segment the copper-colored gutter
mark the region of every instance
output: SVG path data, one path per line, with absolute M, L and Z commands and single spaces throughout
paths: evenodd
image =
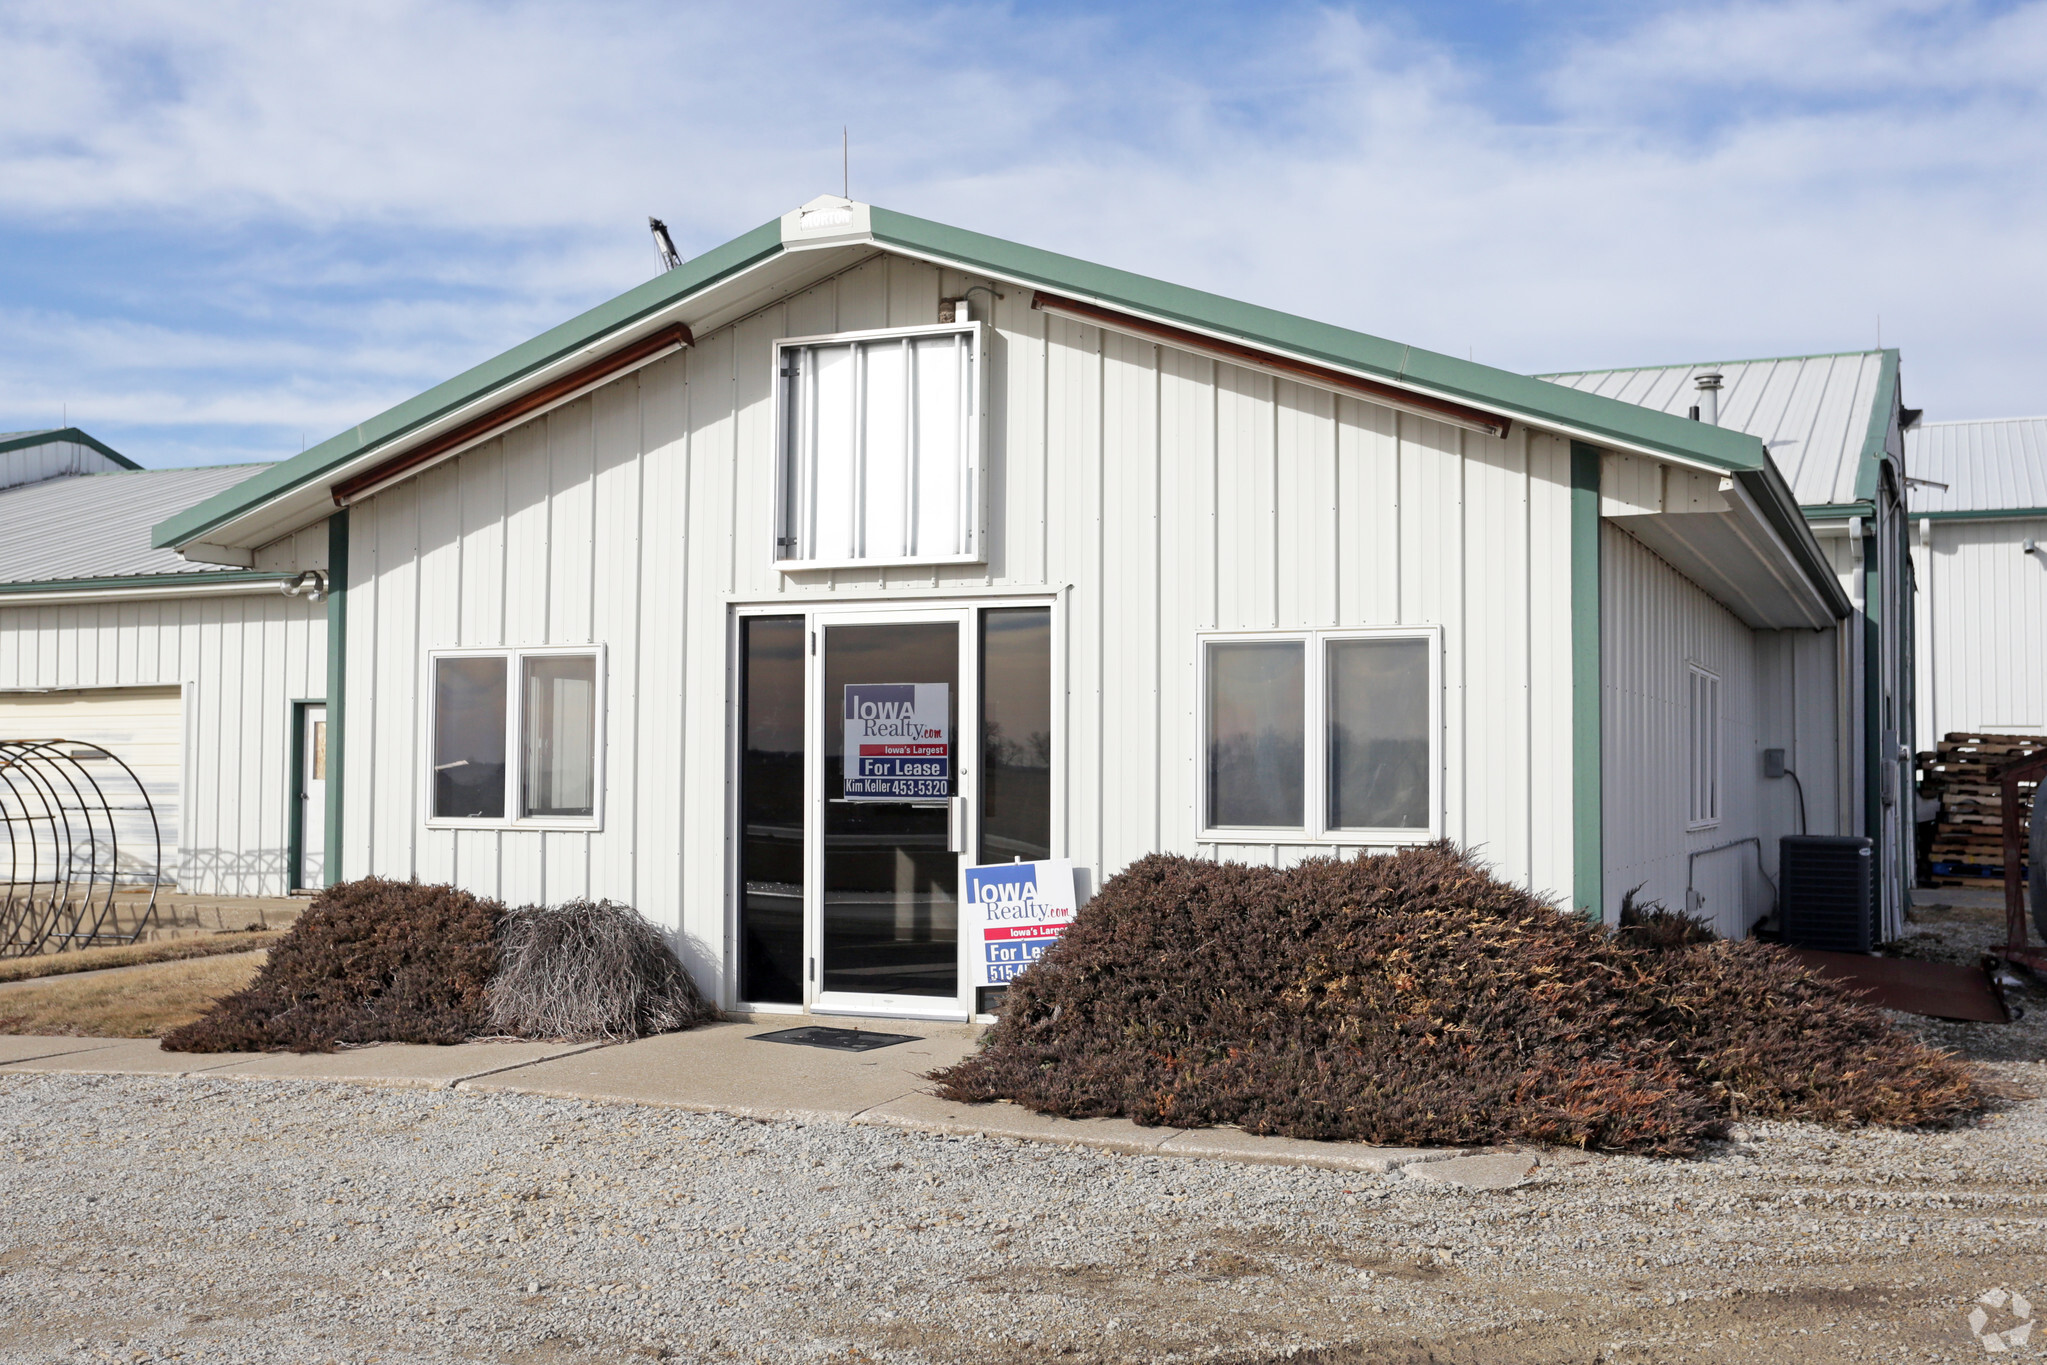
M 1150 336 L 1190 350 L 1213 354 L 1256 368 L 1275 371 L 1406 408 L 1430 413 L 1504 437 L 1511 427 L 1511 419 L 1492 412 L 1388 384 L 1090 303 L 1036 290 L 1031 304 L 1035 309 L 1047 309 L 1094 321 L 1119 330 Z
M 435 460 L 441 455 L 556 402 L 562 397 L 626 369 L 661 351 L 694 344 L 689 328 L 677 322 L 495 408 L 393 458 L 335 484 L 331 490 L 335 506 L 345 506 L 362 493 Z

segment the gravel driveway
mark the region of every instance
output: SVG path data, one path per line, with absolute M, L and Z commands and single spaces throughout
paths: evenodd
M 274 1361 L 980 1361 L 1671 1361 L 1973 1359 L 1985 1354 L 1964 1320 L 1978 1294 L 2001 1285 L 2047 1308 L 2047 1101 L 2015 1102 L 1977 1130 L 1921 1136 L 1765 1124 L 1698 1163 L 1622 1158 L 1545 1168 L 1523 1188 L 1485 1195 L 1395 1178 L 1087 1151 L 830 1124 L 775 1123 L 523 1096 L 273 1081 L 10 1075 L 0 1078 L 0 1359 Z M 2000 1064 L 2007 1084 L 2047 1084 L 2041 1065 Z

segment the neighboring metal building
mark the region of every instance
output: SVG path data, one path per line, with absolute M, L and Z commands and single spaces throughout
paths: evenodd
M 1820 728 L 1817 716 L 1803 717 L 1790 761 L 1799 772 L 1811 831 L 1870 835 L 1881 853 L 1884 937 L 1899 934 L 1914 867 L 1912 809 L 1914 600 L 1907 549 L 1905 433 L 1919 415 L 1901 405 L 1898 351 L 1885 350 L 1546 375 L 1554 383 L 1741 431 L 1762 441 L 1788 482 L 1854 606 L 1853 629 L 1838 635 L 1836 657 L 1824 666 L 1810 647 L 1799 652 L 1801 671 L 1786 686 L 1803 696 L 1815 669 L 1827 666 L 1840 693 L 1836 709 L 1850 719 L 1846 726 Z M 1763 796 L 1780 811 L 1800 798 L 1792 783 L 1778 783 Z
M 318 723 L 325 689 L 325 608 L 279 592 L 291 575 L 270 562 L 243 570 L 202 565 L 150 545 L 150 525 L 166 512 L 244 481 L 258 466 L 144 471 L 73 428 L 40 443 L 0 442 L 8 486 L 0 487 L 0 738 L 75 738 L 105 745 L 138 771 L 162 827 L 165 873 L 182 890 L 212 895 L 279 895 L 304 880 L 324 884 L 317 860 L 324 826 L 317 817 L 309 849 L 296 847 L 302 801 L 291 800 L 299 731 Z M 314 861 L 304 876 L 292 872 L 308 853 Z
M 1850 607 L 1763 444 L 1754 437 L 835 197 L 823 197 L 161 523 L 155 542 L 213 562 L 264 563 L 288 539 L 330 546 L 337 872 L 451 881 L 516 902 L 611 896 L 661 921 L 722 1006 L 960 1017 L 969 1011 L 955 924 L 963 864 L 1070 856 L 1093 884 L 1154 849 L 1271 863 L 1451 838 L 1558 903 L 1611 917 L 1622 893 L 1605 844 L 1635 811 L 1676 809 L 1679 827 L 1629 834 L 1634 862 L 1686 862 L 1686 828 L 1771 844 L 1795 826 L 1768 802 L 1754 750 L 1832 721 L 1831 655 L 1812 646 Z M 1635 728 L 1643 761 L 1602 767 L 1604 708 L 1655 712 Z M 1736 884 L 1709 893 L 1723 928 L 1740 933 L 1764 906 Z M 858 769 L 878 763 L 927 788 L 875 801 Z M 1620 612 L 1602 604 L 1653 596 L 1682 611 Z
M 1949 733 L 2047 734 L 2047 417 L 1922 423 L 1907 435 L 1908 458 L 1914 473 L 1912 557 L 1919 585 L 1917 676 L 1919 746 L 1927 748 Z

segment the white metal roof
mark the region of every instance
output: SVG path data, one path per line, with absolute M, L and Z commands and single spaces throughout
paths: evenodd
M 2047 417 L 1921 423 L 1905 435 L 1908 458 L 1915 483 L 1910 501 L 1912 513 L 1980 512 L 2047 509 Z
M 151 526 L 171 509 L 186 507 L 247 478 L 259 465 L 125 471 L 62 476 L 0 491 L 0 583 L 50 582 L 160 574 L 203 575 L 217 568 L 184 560 L 175 551 L 151 547 Z
M 1699 375 L 1717 371 L 1724 377 L 1719 399 L 1719 423 L 1762 439 L 1802 507 L 1858 501 L 1858 481 L 1873 425 L 1890 423 L 1892 414 L 1878 412 L 1886 352 L 1874 351 L 1542 375 L 1553 382 L 1682 416 L 1703 399 L 1694 382 Z

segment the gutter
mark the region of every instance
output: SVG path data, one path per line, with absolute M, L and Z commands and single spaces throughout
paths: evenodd
M 113 601 L 258 594 L 276 590 L 291 578 L 292 574 L 261 571 L 198 572 L 124 576 L 0 584 L 0 607 L 23 607 Z

